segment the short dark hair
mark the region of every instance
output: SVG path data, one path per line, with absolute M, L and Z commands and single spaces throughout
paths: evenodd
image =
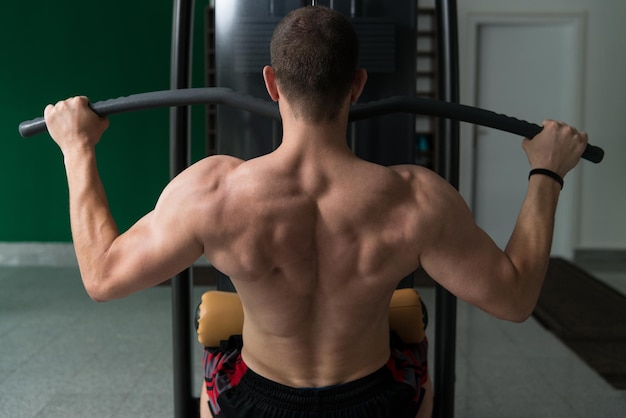
M 282 19 L 275 29 L 272 37 L 270 49 L 272 66 L 281 91 L 291 102 L 296 117 L 315 122 L 323 120 L 334 120 L 349 92 L 358 68 L 359 54 L 359 42 L 355 31 L 349 21 L 338 12 L 322 6 L 308 6 L 294 10 Z

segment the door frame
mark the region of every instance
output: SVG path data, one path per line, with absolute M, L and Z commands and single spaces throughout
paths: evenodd
M 573 52 L 577 56 L 573 58 L 577 64 L 573 70 L 577 93 L 572 104 L 574 120 L 569 122 L 584 130 L 584 80 L 586 25 L 586 13 L 582 12 L 570 13 L 508 13 L 468 13 L 467 18 L 467 36 L 465 44 L 466 53 L 464 61 L 466 65 L 462 74 L 463 96 L 466 103 L 476 106 L 478 102 L 479 52 L 480 31 L 483 27 L 491 25 L 567 25 L 571 27 L 576 38 L 573 43 L 577 46 Z M 580 244 L 580 215 L 582 188 L 581 174 L 582 163 L 567 175 L 567 187 L 561 195 L 559 206 L 561 213 L 557 214 L 554 242 L 561 241 L 555 254 L 569 259 L 573 258 L 574 251 Z M 474 196 L 476 172 L 475 162 L 478 131 L 481 127 L 469 124 L 462 124 L 460 132 L 461 136 L 460 151 L 460 174 L 459 189 L 470 208 L 474 211 Z M 560 229 L 570 235 L 565 244 L 556 234 Z M 497 112 L 499 109 L 487 109 Z

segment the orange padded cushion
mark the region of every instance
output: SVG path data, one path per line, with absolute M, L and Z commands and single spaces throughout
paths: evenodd
M 414 344 L 420 343 L 424 338 L 424 329 L 422 308 L 419 294 L 416 289 L 408 288 L 395 290 L 390 303 L 389 315 L 390 329 L 396 332 L 405 343 Z
M 208 291 L 203 294 L 201 303 L 199 307 L 197 333 L 199 342 L 205 347 L 219 347 L 222 340 L 227 340 L 232 335 L 242 334 L 244 314 L 240 298 L 236 293 L 220 291 Z M 414 289 L 406 289 L 395 290 L 390 303 L 389 314 L 390 327 L 405 343 L 414 344 L 421 342 L 424 337 L 424 332 L 422 310 L 419 293 Z
M 220 340 L 228 340 L 231 335 L 235 335 L 242 334 L 244 314 L 242 304 L 239 297 L 236 293 L 220 291 L 207 291 L 202 296 L 202 301 L 199 307 L 197 332 L 198 336 L 198 340 L 203 346 L 210 347 L 220 347 Z

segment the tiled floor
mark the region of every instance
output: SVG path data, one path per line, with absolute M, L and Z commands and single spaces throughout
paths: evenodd
M 67 418 L 80 417 L 173 417 L 170 291 L 164 287 L 147 290 L 123 300 L 99 304 L 92 302 L 85 294 L 76 268 L 60 267 L 0 267 L 0 417 L 14 418 L 25 417 Z M 457 417 L 626 417 L 626 392 L 614 390 L 533 319 L 521 324 L 503 323 L 461 302 L 458 306 L 457 372 L 455 411 Z M 624 289 L 626 273 L 606 273 L 607 280 Z M 434 307 L 434 289 L 422 289 L 422 295 L 428 306 Z M 194 345 L 198 373 L 202 347 Z M 433 341 L 434 323 L 427 331 Z M 195 289 L 196 301 L 204 289 Z M 198 374 L 196 393 L 202 380 Z

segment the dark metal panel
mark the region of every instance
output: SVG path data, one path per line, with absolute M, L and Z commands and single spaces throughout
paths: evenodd
M 282 17 L 290 10 L 301 7 L 301 0 L 264 1 L 254 0 L 219 0 L 215 2 L 216 85 L 220 87 L 228 87 L 258 98 L 269 99 L 262 77 L 262 67 L 270 64 L 269 46 L 273 29 Z M 281 133 L 277 123 L 257 115 L 235 109 L 222 107 L 217 108 L 216 117 L 216 131 L 217 153 L 231 155 L 244 159 L 249 159 L 271 152 L 278 143 Z
M 358 1 L 317 1 L 316 4 L 336 8 L 350 19 L 361 40 L 361 65 L 368 70 L 369 79 L 361 101 L 377 100 L 394 95 L 415 95 L 416 5 L 414 0 L 407 0 L 390 2 L 382 0 Z M 216 74 L 217 86 L 230 88 L 261 98 L 267 98 L 261 72 L 263 66 L 270 64 L 269 45 L 273 29 L 280 19 L 291 10 L 312 3 L 299 0 L 266 1 L 252 0 L 216 0 Z M 365 159 L 386 165 L 413 162 L 415 128 L 413 115 L 401 114 L 383 116 L 353 124 L 350 133 L 359 139 L 354 147 L 356 154 Z M 281 133 L 280 126 L 274 122 L 234 109 L 219 108 L 217 112 L 217 152 L 248 159 L 270 152 L 278 145 Z

